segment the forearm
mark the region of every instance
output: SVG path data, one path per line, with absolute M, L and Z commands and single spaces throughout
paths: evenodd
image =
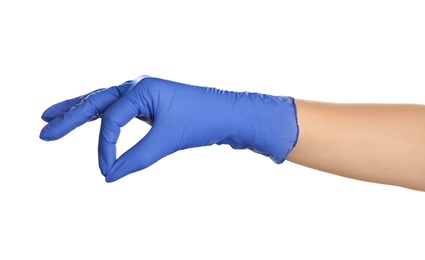
M 412 189 L 425 191 L 425 106 L 420 105 L 366 104 L 342 104 L 297 100 L 298 121 L 300 129 L 300 135 L 297 145 L 289 155 L 287 160 L 301 165 L 342 176 L 366 181 L 400 186 Z

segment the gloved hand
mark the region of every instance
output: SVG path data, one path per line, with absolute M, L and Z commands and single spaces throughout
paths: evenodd
M 296 145 L 299 131 L 297 121 L 296 106 L 293 97 L 275 96 L 256 93 L 226 91 L 212 88 L 189 85 L 157 78 L 142 76 L 136 79 L 114 87 L 94 91 L 86 95 L 59 103 L 47 109 L 41 118 L 49 123 L 41 130 L 40 138 L 47 141 L 59 139 L 77 127 L 89 121 L 102 117 L 98 148 L 100 169 L 107 182 L 112 182 L 132 173 L 148 167 L 162 158 L 179 150 L 215 144 L 228 144 L 235 149 L 248 149 L 271 158 L 276 163 L 282 163 Z M 122 127 L 136 116 L 152 125 L 150 131 L 134 146 L 123 154 L 120 158 L 116 159 L 116 144 Z

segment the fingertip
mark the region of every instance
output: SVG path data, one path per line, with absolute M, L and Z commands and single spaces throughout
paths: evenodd
M 43 113 L 41 117 L 42 120 L 46 122 L 52 121 L 51 120 L 51 118 L 46 116 L 44 113 Z
M 115 161 L 110 169 L 107 173 L 105 177 L 106 182 L 113 182 L 122 178 L 141 169 L 137 164 L 138 160 L 136 161 L 134 157 L 130 156 L 132 149 L 131 149 L 125 153 L 119 158 Z
M 39 137 L 42 140 L 46 141 L 50 141 L 57 140 L 58 138 L 58 137 L 54 135 L 54 134 L 51 130 L 51 129 L 50 125 L 46 125 L 41 131 Z
M 42 140 L 47 141 L 51 141 L 51 140 L 47 134 L 45 133 L 44 128 L 43 128 L 40 133 L 39 138 Z
M 129 174 L 129 173 L 126 168 L 125 165 L 117 166 L 114 163 L 114 165 L 110 171 L 110 172 L 106 174 L 105 179 L 106 182 L 109 183 L 114 182 L 120 179 Z
M 48 122 L 52 121 L 55 117 L 56 116 L 52 116 L 52 107 L 51 107 L 47 109 L 43 112 L 43 113 L 41 117 L 41 118 L 43 121 Z
M 111 183 L 116 181 L 116 179 L 111 177 L 108 176 L 110 175 L 106 175 L 105 178 L 106 183 Z
M 109 163 L 105 160 L 103 156 L 100 156 L 99 159 L 99 167 L 102 174 L 102 175 L 106 177 L 108 173 L 108 172 L 110 169 L 111 168 L 110 163 Z
M 106 175 L 105 178 L 106 183 L 111 183 L 115 181 L 114 179 L 108 178 Z
M 105 176 L 109 173 L 116 160 L 116 145 L 115 147 L 116 142 L 112 142 L 112 143 L 109 141 L 111 137 L 108 138 L 108 134 L 106 134 L 107 129 L 103 130 L 101 128 L 101 132 L 99 137 L 98 150 L 98 159 L 99 167 L 101 171 L 101 173 Z

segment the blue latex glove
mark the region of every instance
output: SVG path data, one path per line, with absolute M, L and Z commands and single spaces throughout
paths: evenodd
M 297 142 L 299 130 L 297 122 L 296 107 L 293 97 L 275 96 L 256 93 L 226 91 L 212 88 L 189 85 L 157 78 L 143 76 L 115 87 L 97 90 L 86 95 L 59 103 L 47 109 L 41 118 L 49 123 L 41 131 L 40 138 L 47 141 L 59 139 L 77 127 L 89 121 L 102 117 L 98 151 L 99 155 L 99 166 L 107 182 L 115 181 L 129 174 L 148 167 L 162 158 L 179 150 L 215 144 L 227 144 L 236 149 L 248 149 L 269 157 L 276 163 L 282 163 L 295 146 Z M 152 125 L 150 131 L 134 146 L 123 154 L 120 158 L 116 159 L 116 144 L 122 127 L 136 117 Z

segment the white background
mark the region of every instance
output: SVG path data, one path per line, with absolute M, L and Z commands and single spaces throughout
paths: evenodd
M 0 5 L 1 120 L 2 155 L 0 187 L 0 259 L 389 259 L 424 259 L 425 193 L 402 188 L 353 180 L 313 170 L 288 162 L 278 165 L 266 158 L 248 151 L 235 151 L 226 146 L 213 146 L 181 151 L 165 158 L 149 168 L 110 184 L 106 184 L 97 167 L 97 138 L 100 120 L 84 125 L 58 141 L 44 142 L 37 137 L 44 124 L 40 117 L 44 109 L 59 101 L 84 94 L 98 88 L 116 85 L 143 73 L 186 83 L 239 91 L 252 91 L 315 100 L 339 102 L 424 103 L 423 91 L 425 84 L 425 6 L 422 1 L 326 1 L 212 1 L 208 4 L 197 1 L 114 1 L 67 1 L 3 1 Z M 147 125 L 135 120 L 123 128 L 118 147 L 120 154 L 141 138 L 149 129 Z

